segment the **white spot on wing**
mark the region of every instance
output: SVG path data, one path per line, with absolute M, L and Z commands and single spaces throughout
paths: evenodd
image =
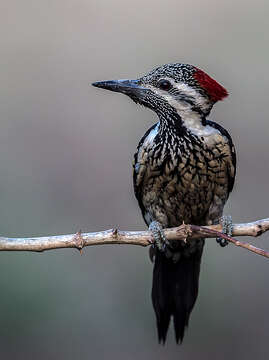
M 145 148 L 150 147 L 151 144 L 153 144 L 154 139 L 157 135 L 159 130 L 159 124 L 158 122 L 154 128 L 153 128 L 145 139 L 142 147 L 140 147 L 138 154 L 138 162 L 142 161 L 141 160 L 141 155 Z
M 145 147 L 146 146 L 152 143 L 154 139 L 158 133 L 159 129 L 159 122 L 150 132 L 146 138 L 144 142 Z

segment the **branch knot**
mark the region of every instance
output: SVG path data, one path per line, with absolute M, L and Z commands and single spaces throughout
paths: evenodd
M 79 250 L 82 255 L 82 250 L 85 245 L 85 241 L 82 235 L 82 231 L 80 229 L 74 236 L 75 247 Z

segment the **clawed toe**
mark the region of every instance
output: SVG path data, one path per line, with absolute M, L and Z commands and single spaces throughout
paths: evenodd
M 149 230 L 152 232 L 156 246 L 161 252 L 165 252 L 166 249 L 169 244 L 165 237 L 164 232 L 162 226 L 159 222 L 155 221 L 152 221 L 149 226 Z
M 217 243 L 222 247 L 223 247 L 227 246 L 229 242 L 225 239 L 220 237 L 218 238 L 216 238 Z
M 227 216 L 222 216 L 220 221 L 222 225 L 222 233 L 227 235 L 230 236 L 232 235 L 233 225 L 232 221 L 232 217 L 229 215 Z M 216 239 L 217 243 L 222 247 L 223 247 L 227 246 L 229 242 L 225 239 L 220 237 Z

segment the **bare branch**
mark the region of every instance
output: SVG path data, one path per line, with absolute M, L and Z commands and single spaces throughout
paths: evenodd
M 110 230 L 88 233 L 81 233 L 81 230 L 75 234 L 51 236 L 27 238 L 14 238 L 0 237 L 0 251 L 30 251 L 41 252 L 46 250 L 50 250 L 64 248 L 76 248 L 81 251 L 84 247 L 88 246 L 110 244 L 122 244 L 146 246 L 152 244 L 153 238 L 150 231 L 121 231 L 117 229 L 110 229 Z M 221 224 L 204 227 L 193 225 L 182 224 L 181 226 L 174 228 L 164 229 L 165 235 L 168 240 L 173 240 L 186 241 L 190 238 L 212 238 L 221 237 L 226 239 L 236 245 L 244 248 L 255 253 L 269 258 L 269 252 L 258 248 L 248 243 L 244 243 L 226 235 L 221 233 L 222 229 Z M 256 237 L 269 230 L 269 218 L 249 223 L 233 224 L 233 236 L 249 236 Z

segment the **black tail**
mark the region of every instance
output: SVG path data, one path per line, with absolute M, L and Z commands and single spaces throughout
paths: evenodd
M 183 340 L 185 328 L 188 326 L 189 317 L 195 303 L 198 293 L 200 266 L 203 247 L 202 245 L 196 252 L 187 257 L 183 256 L 175 263 L 166 257 L 165 254 L 158 251 L 156 253 L 153 275 L 152 300 L 154 309 L 156 314 L 159 342 L 164 344 L 165 342 L 171 316 L 173 316 L 176 341 L 178 342 Z

